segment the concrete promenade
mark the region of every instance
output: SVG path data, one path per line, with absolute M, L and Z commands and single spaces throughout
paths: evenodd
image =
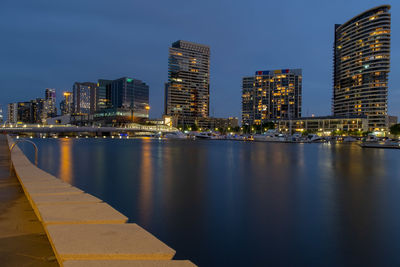
M 40 266 L 51 267 L 59 266 L 43 227 L 37 218 L 21 187 L 19 182 L 14 173 L 10 174 L 10 164 L 9 149 L 5 135 L 0 135 L 0 266 L 8 267 L 9 266 Z
M 21 150 L 16 146 L 11 153 L 11 159 L 18 179 L 28 201 L 44 229 L 58 263 L 62 266 L 76 267 L 81 266 L 118 266 L 122 267 L 129 266 L 154 267 L 192 267 L 196 265 L 187 260 L 172 260 L 176 252 L 135 223 L 127 223 L 128 218 L 97 198 L 47 173 L 33 165 L 25 156 Z M 9 147 L 15 142 L 8 137 Z

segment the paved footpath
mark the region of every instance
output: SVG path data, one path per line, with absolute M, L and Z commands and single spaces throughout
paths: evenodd
M 22 189 L 16 177 L 14 171 L 10 176 L 10 156 L 6 136 L 0 133 L 0 266 L 4 267 L 13 266 L 43 266 L 47 267 L 54 266 L 59 266 L 50 244 L 42 226 L 35 214 Z

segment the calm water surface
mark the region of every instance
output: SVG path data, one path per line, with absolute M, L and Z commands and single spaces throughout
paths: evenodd
M 178 259 L 189 259 L 200 266 L 400 266 L 400 150 L 362 149 L 355 145 L 253 143 L 228 141 L 194 141 L 142 139 L 138 140 L 98 139 L 33 139 L 39 146 L 39 167 L 68 182 L 102 199 L 129 217 L 130 222 L 136 222 L 176 250 Z M 32 159 L 33 149 L 26 145 L 21 145 Z

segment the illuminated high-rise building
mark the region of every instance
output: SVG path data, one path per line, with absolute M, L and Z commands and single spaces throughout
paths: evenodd
M 57 116 L 56 99 L 56 93 L 55 89 L 46 88 L 45 90 L 45 94 L 46 108 L 47 117 L 53 117 Z
M 64 92 L 63 95 L 63 99 L 60 103 L 60 105 L 61 115 L 72 114 L 73 106 L 73 93 L 71 92 Z
M 366 11 L 356 16 L 343 24 L 335 24 L 334 54 L 334 67 L 333 80 L 334 84 L 333 93 L 333 103 L 332 107 L 334 116 L 353 116 L 366 115 L 368 119 L 368 124 L 369 130 L 378 130 L 386 129 L 387 113 L 388 80 L 388 76 L 390 69 L 390 62 L 391 18 L 389 5 L 383 5 Z
M 149 86 L 141 80 L 125 77 L 111 81 L 111 103 L 113 108 L 125 109 L 133 112 L 135 117 L 148 118 L 149 100 Z
M 111 106 L 111 86 L 112 80 L 99 79 L 97 84 L 96 103 L 96 111 L 98 111 L 112 107 Z
M 96 89 L 97 85 L 96 83 L 88 82 L 75 82 L 73 86 L 73 113 L 82 115 L 86 115 L 93 114 L 96 110 Z
M 7 117 L 7 122 L 10 123 L 16 123 L 17 121 L 17 117 L 18 103 L 10 103 L 8 104 Z
M 301 117 L 302 95 L 302 69 L 283 69 L 279 70 L 256 71 L 255 76 L 248 77 L 244 77 L 242 81 L 242 125 L 262 124 L 263 122 L 284 119 L 295 119 Z
M 168 83 L 165 84 L 165 115 L 171 116 L 177 118 L 179 124 L 194 124 L 196 118 L 205 118 L 209 116 L 209 96 L 210 90 L 209 86 L 210 80 L 209 74 L 210 60 L 210 47 L 205 45 L 180 40 L 173 43 L 169 50 L 168 75 Z

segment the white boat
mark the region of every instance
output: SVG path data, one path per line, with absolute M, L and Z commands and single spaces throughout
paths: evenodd
M 309 134 L 307 137 L 307 141 L 310 142 L 321 142 L 326 141 L 323 138 L 315 134 Z
M 368 135 L 365 140 L 365 142 L 378 142 L 380 141 L 379 138 L 374 135 Z
M 271 142 L 282 142 L 286 141 L 286 137 L 282 134 L 280 133 L 276 130 L 268 130 L 268 131 L 262 134 L 255 134 L 253 135 L 253 139 L 254 141 Z
M 218 135 L 212 132 L 194 132 L 193 135 L 194 135 L 196 139 L 220 139 Z

